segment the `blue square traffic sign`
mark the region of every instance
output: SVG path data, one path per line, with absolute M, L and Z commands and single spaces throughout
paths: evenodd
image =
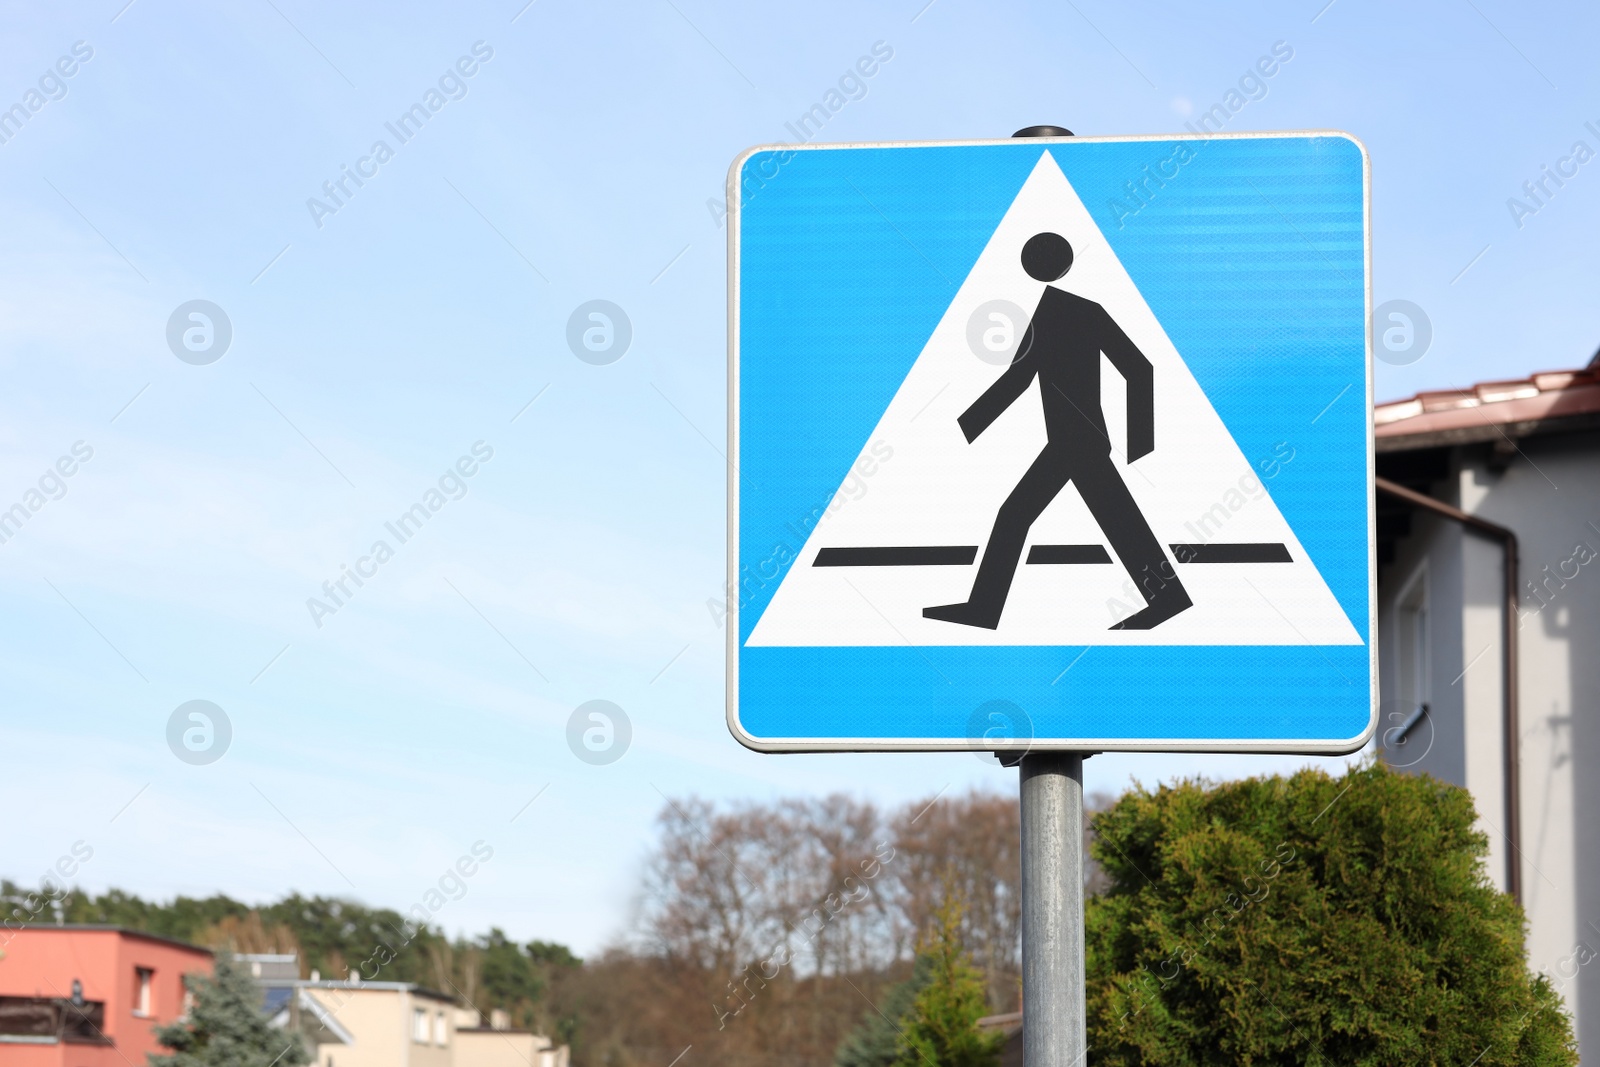
M 1374 545 L 1367 158 L 1360 144 L 1344 133 L 1301 133 L 1202 137 L 1072 138 L 969 143 L 778 146 L 746 151 L 730 171 L 730 394 L 729 725 L 741 742 L 761 750 L 982 749 L 1352 751 L 1370 738 L 1375 720 Z

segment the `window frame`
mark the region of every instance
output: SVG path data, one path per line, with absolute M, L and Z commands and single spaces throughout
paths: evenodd
M 154 977 L 155 969 L 151 967 L 135 965 L 135 978 L 132 1015 L 141 1018 L 152 1018 L 155 1013 Z
M 1394 599 L 1396 627 L 1394 645 L 1395 699 L 1408 717 L 1431 704 L 1433 653 L 1432 649 L 1430 589 L 1427 561 L 1423 560 L 1407 579 Z

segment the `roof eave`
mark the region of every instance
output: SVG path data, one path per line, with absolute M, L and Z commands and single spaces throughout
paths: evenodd
M 1512 441 L 1528 437 L 1580 432 L 1600 429 L 1600 409 L 1573 414 L 1500 422 L 1480 418 L 1473 424 L 1461 424 L 1459 420 L 1429 420 L 1427 415 L 1377 428 L 1375 439 L 1375 451 L 1380 454 L 1501 441 Z

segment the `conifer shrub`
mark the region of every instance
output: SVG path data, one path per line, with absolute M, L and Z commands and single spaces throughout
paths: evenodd
M 1484 863 L 1488 849 L 1467 791 L 1426 776 L 1403 774 L 1371 761 L 1335 778 L 1319 770 L 1214 785 L 1195 781 L 1128 793 L 1096 819 L 1093 852 L 1112 884 L 1087 906 L 1088 1059 L 1094 1065 L 1304 1064 L 1565 1067 L 1578 1063 L 1571 1022 L 1546 979 L 1528 973 L 1522 909 L 1491 885 Z

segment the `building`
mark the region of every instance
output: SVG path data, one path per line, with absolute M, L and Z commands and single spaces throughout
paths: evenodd
M 368 982 L 296 981 L 292 986 L 304 1005 L 338 1040 L 316 1042 L 316 1062 L 323 1067 L 455 1067 L 454 1023 L 454 1002 L 447 995 L 405 982 Z
M 458 1009 L 456 1036 L 458 1050 L 457 1067 L 569 1067 L 569 1050 L 567 1046 L 558 1046 L 549 1038 L 531 1031 L 511 1028 L 501 1011 L 491 1013 L 490 1025 L 484 1026 L 477 1012 Z
M 1376 407 L 1379 565 L 1378 592 L 1381 692 L 1379 739 L 1386 760 L 1470 789 L 1490 844 L 1490 870 L 1499 888 L 1518 896 L 1527 913 L 1530 966 L 1548 974 L 1574 1016 L 1581 1046 L 1600 1052 L 1600 836 L 1580 815 L 1600 813 L 1600 780 L 1576 773 L 1600 757 L 1600 361 L 1600 354 L 1585 368 L 1420 395 Z
M 237 958 L 265 988 L 264 1008 L 276 1025 L 305 1034 L 315 1047 L 317 1067 L 568 1067 L 569 1050 L 534 1032 L 510 1028 L 502 1012 L 494 1012 L 487 1027 L 478 1012 L 456 1008 L 453 997 L 412 983 L 377 981 L 326 981 L 315 975 L 301 980 L 294 955 L 242 955 Z
M 1014 1012 L 988 1016 L 978 1019 L 976 1025 L 986 1033 L 998 1034 L 1003 1038 L 997 1067 L 1024 1067 L 1023 1013 Z
M 154 1031 L 179 1019 L 186 1010 L 185 974 L 211 974 L 213 959 L 211 951 L 171 939 L 111 926 L 40 925 L 0 930 L 0 1062 L 9 1067 L 121 1067 L 145 1064 L 147 1055 L 164 1051 L 154 1039 Z

